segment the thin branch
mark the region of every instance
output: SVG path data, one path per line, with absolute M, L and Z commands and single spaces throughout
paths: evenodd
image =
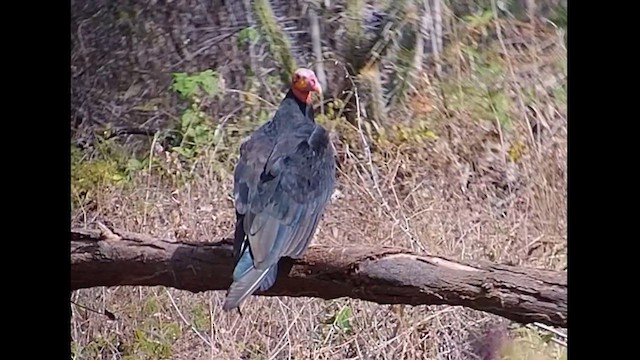
M 104 136 L 105 140 L 119 136 L 128 135 L 138 135 L 153 136 L 161 130 L 157 129 L 149 129 L 134 127 L 120 127 L 108 130 L 107 129 L 107 133 L 105 137 Z

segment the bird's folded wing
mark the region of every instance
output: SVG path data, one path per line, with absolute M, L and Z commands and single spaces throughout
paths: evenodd
M 245 143 L 248 151 L 244 154 L 244 160 L 240 160 L 236 174 L 236 208 L 246 214 L 244 221 L 244 230 L 248 236 L 255 268 L 267 268 L 277 262 L 281 256 L 299 257 L 307 247 L 321 218 L 321 214 L 332 191 L 333 181 L 332 165 L 324 159 L 324 154 L 311 150 L 304 139 L 294 137 L 280 140 L 270 152 L 264 151 L 260 154 L 256 153 L 257 146 L 250 141 Z

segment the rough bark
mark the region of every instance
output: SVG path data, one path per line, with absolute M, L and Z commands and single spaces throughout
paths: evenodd
M 567 315 L 567 279 L 566 272 L 522 268 L 481 262 L 463 263 L 436 256 L 412 253 L 402 249 L 383 247 L 376 248 L 351 246 L 339 248 L 319 245 L 310 247 L 303 259 L 297 260 L 283 259 L 278 280 L 272 289 L 260 295 L 268 296 L 315 297 L 325 299 L 347 297 L 385 304 L 431 305 L 444 304 L 466 307 L 495 314 L 522 323 L 538 322 L 553 326 L 566 327 Z M 71 289 L 125 285 L 150 286 L 161 285 L 196 292 L 211 290 L 227 290 L 233 265 L 231 240 L 227 239 L 213 243 L 190 243 L 169 241 L 138 234 L 120 231 L 112 232 L 103 226 L 102 230 L 71 229 Z

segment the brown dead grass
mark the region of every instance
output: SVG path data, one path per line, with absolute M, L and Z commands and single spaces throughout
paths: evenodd
M 535 108 L 527 116 L 514 104 L 510 129 L 503 128 L 494 118 L 478 118 L 469 109 L 453 109 L 453 118 L 438 121 L 431 127 L 438 139 L 412 143 L 377 145 L 370 165 L 354 130 L 344 132 L 336 143 L 341 161 L 337 190 L 321 224 L 315 243 L 338 245 L 350 243 L 397 246 L 464 259 L 482 259 L 525 266 L 561 269 L 566 265 L 566 156 L 566 104 L 540 90 L 528 101 L 517 89 L 523 83 L 506 77 L 502 81 L 510 86 L 505 92 Z M 475 359 L 474 344 L 490 328 L 505 326 L 506 322 L 494 316 L 462 308 L 445 306 L 383 306 L 350 299 L 332 300 L 252 297 L 242 306 L 243 317 L 221 311 L 223 292 L 192 293 L 162 288 L 113 287 L 75 291 L 71 298 L 77 303 L 100 310 L 105 308 L 117 315 L 116 321 L 74 306 L 71 331 L 77 359 Z M 208 171 L 195 171 L 195 179 L 181 186 L 155 172 L 142 171 L 128 188 L 114 187 L 99 188 L 91 204 L 78 208 L 71 217 L 73 226 L 87 226 L 97 220 L 107 221 L 117 228 L 171 238 L 213 241 L 232 235 L 234 221 L 231 172 L 219 180 Z M 530 334 L 500 345 L 499 359 L 558 359 L 562 355 L 558 347 L 530 339 Z M 352 311 L 348 331 L 332 324 L 330 319 L 346 306 Z M 566 61 L 566 53 L 557 45 L 553 61 Z M 508 156 L 515 143 L 522 148 L 513 161 Z M 537 122 L 540 132 L 532 135 L 531 124 Z M 178 171 L 174 162 L 166 161 L 166 167 Z M 443 106 L 430 101 L 428 107 Z M 161 151 L 153 156 L 165 158 Z

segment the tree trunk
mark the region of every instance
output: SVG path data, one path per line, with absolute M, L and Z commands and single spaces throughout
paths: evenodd
M 311 246 L 302 260 L 283 259 L 280 264 L 280 274 L 273 288 L 259 295 L 269 296 L 314 297 L 325 299 L 347 297 L 385 304 L 431 305 L 444 304 L 466 307 L 495 314 L 522 323 L 538 322 L 553 326 L 566 327 L 567 315 L 567 272 L 520 268 L 483 262 L 463 263 L 431 255 L 413 253 L 402 249 L 383 247 L 376 248 L 355 246 L 338 247 Z M 115 233 L 103 226 L 101 230 L 72 229 L 71 234 L 71 289 L 121 285 L 152 286 L 160 285 L 196 292 L 211 290 L 227 290 L 235 261 L 232 256 L 232 239 L 227 239 L 213 243 L 191 243 L 167 241 L 144 235 L 119 231 Z

